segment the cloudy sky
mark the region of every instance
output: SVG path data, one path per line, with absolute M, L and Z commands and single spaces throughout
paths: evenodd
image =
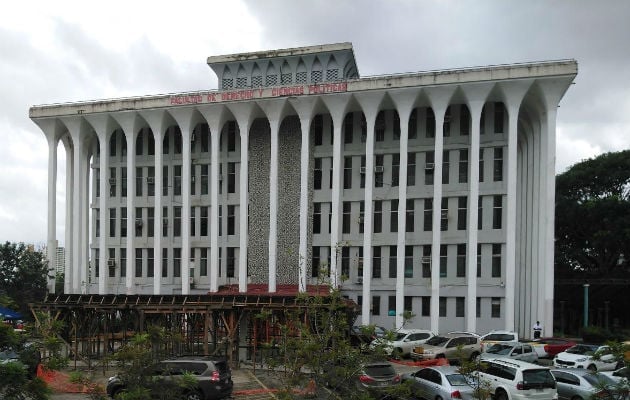
M 562 172 L 573 163 L 606 152 L 630 148 L 630 1 L 551 0 L 547 1 L 462 0 L 420 1 L 283 0 L 177 1 L 37 1 L 5 2 L 0 13 L 0 241 L 46 244 L 47 185 L 47 143 L 40 129 L 28 118 L 28 109 L 32 105 L 217 88 L 216 78 L 206 64 L 207 56 L 348 41 L 352 42 L 361 76 L 462 67 L 572 58 L 578 61 L 579 75 L 561 102 L 557 124 L 557 172 Z M 58 221 L 64 221 L 65 158 L 60 146 L 58 209 Z M 57 237 L 63 239 L 63 227 L 59 226 Z

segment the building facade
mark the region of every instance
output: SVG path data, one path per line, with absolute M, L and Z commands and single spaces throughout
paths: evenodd
M 188 294 L 216 292 L 227 285 L 245 293 L 249 284 L 265 284 L 271 293 L 281 285 L 331 284 L 361 305 L 360 323 L 401 327 L 409 311 L 415 316 L 406 324 L 438 331 L 467 330 L 483 333 L 491 329 L 515 329 L 527 337 L 534 322 L 540 320 L 545 328 L 553 326 L 553 240 L 556 112 L 560 100 L 577 74 L 577 62 L 566 60 L 366 77 L 359 76 L 351 43 L 327 45 L 211 57 L 206 60 L 218 77 L 218 90 L 31 107 L 29 116 L 45 133 L 49 146 L 48 243 L 55 243 L 57 150 L 60 141 L 67 153 L 66 250 L 65 292 L 108 294 Z

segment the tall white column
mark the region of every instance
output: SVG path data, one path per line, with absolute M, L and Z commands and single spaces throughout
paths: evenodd
M 47 248 L 48 268 L 54 270 L 48 273 L 54 277 L 48 281 L 48 289 L 50 293 L 55 293 L 56 260 L 57 241 L 56 238 L 56 197 L 57 175 L 57 146 L 58 142 L 55 132 L 45 132 L 48 140 L 49 151 L 48 164 L 48 212 L 47 235 Z
M 398 217 L 397 250 L 396 297 L 396 308 L 395 327 L 398 329 L 403 328 L 404 322 L 403 314 L 404 310 L 405 282 L 405 257 L 406 211 L 407 194 L 408 140 L 408 128 L 409 112 L 406 116 L 400 113 L 400 152 L 399 158 L 400 162 L 399 169 L 399 188 Z
M 481 84 L 469 85 L 464 88 L 464 94 L 467 100 L 467 106 L 471 117 L 469 157 L 469 185 L 467 235 L 467 291 L 465 316 L 466 314 L 466 331 L 476 332 L 477 312 L 477 270 L 478 224 L 479 188 L 480 128 L 481 114 L 488 95 L 494 85 L 486 83 Z
M 276 119 L 270 119 L 270 156 L 269 189 L 269 269 L 269 292 L 272 293 L 276 292 L 277 278 L 277 217 L 278 205 L 277 201 L 278 183 L 278 141 L 280 121 Z
M 163 128 L 161 123 L 157 122 L 151 126 L 155 143 L 155 156 L 154 160 L 155 170 L 154 187 L 155 185 L 154 208 L 154 236 L 153 241 L 154 263 L 153 294 L 158 295 L 161 293 L 162 265 L 162 251 L 163 246 L 162 231 L 163 222 L 162 207 L 163 179 L 163 167 L 162 163 L 163 155 Z
M 109 196 L 108 185 L 109 156 L 108 147 L 108 136 L 107 132 L 103 132 L 99 137 L 99 147 L 100 151 L 99 162 L 99 217 L 100 223 L 99 236 L 99 281 L 98 286 L 99 294 L 103 295 L 107 293 L 108 274 L 107 261 L 109 256 L 107 250 L 107 239 L 109 235 L 109 226 L 107 218 L 107 200 Z
M 70 193 L 72 193 L 72 241 L 73 245 L 72 252 L 72 263 L 71 267 L 72 283 L 71 293 L 82 293 L 82 276 L 81 272 L 84 267 L 82 258 L 83 252 L 82 248 L 84 223 L 82 219 L 84 215 L 82 211 L 82 199 L 83 187 L 86 183 L 84 179 L 82 169 L 86 167 L 83 162 L 85 149 L 85 142 L 82 133 L 83 119 L 75 117 L 67 117 L 62 119 L 68 130 L 72 139 L 72 185 Z
M 333 118 L 333 146 L 332 175 L 331 212 L 331 236 L 330 275 L 332 288 L 337 288 L 339 284 L 338 274 L 338 266 L 339 262 L 336 250 L 340 244 L 341 238 L 341 228 L 340 224 L 341 208 L 342 187 L 341 183 L 342 173 L 342 156 L 343 140 L 341 137 L 341 128 L 343 116 L 340 118 Z M 312 266 L 314 269 L 318 266 Z
M 306 276 L 308 261 L 308 231 L 309 203 L 308 199 L 309 189 L 309 184 L 308 177 L 309 177 L 310 129 L 311 117 L 300 118 L 302 140 L 301 141 L 300 168 L 300 215 L 299 219 L 300 223 L 299 252 L 299 280 L 298 284 L 299 292 L 306 292 Z
M 74 293 L 74 279 L 73 275 L 74 259 L 74 248 L 76 247 L 73 243 L 74 219 L 73 221 L 74 187 L 74 146 L 67 136 L 63 142 L 66 154 L 66 199 L 65 222 L 65 244 L 66 256 L 64 274 L 64 293 L 69 294 Z
M 190 257 L 191 253 L 190 248 L 190 203 L 191 163 L 191 141 L 192 125 L 188 120 L 180 124 L 183 148 L 182 185 L 182 191 L 181 195 L 182 203 L 182 255 L 181 266 L 182 294 L 186 295 L 190 293 Z
M 515 330 L 516 326 L 515 320 L 516 270 L 516 239 L 517 175 L 517 150 L 518 144 L 517 140 L 518 118 L 522 99 L 532 83 L 529 79 L 516 82 L 510 82 L 503 85 L 506 92 L 506 107 L 508 114 L 507 159 L 506 190 L 507 194 L 505 233 L 506 231 L 506 256 L 505 297 L 505 330 Z
M 239 185 L 239 209 L 240 213 L 239 218 L 239 292 L 247 292 L 247 266 L 248 236 L 248 201 L 249 196 L 248 189 L 248 165 L 249 153 L 248 151 L 250 119 L 238 120 L 241 143 L 241 153 Z
M 505 320 L 505 326 L 507 330 L 515 330 L 515 267 L 516 217 L 516 194 L 517 188 L 516 184 L 517 160 L 517 129 L 519 105 L 513 105 L 508 108 L 508 135 L 507 158 L 507 193 L 506 216 L 506 274 L 505 281 L 506 289 Z
M 482 99 L 470 101 L 468 105 L 471 117 L 470 144 L 469 157 L 470 161 L 468 209 L 467 234 L 468 235 L 467 246 L 468 255 L 467 260 L 467 273 L 466 330 L 472 332 L 476 332 L 477 299 L 477 269 L 478 225 L 479 176 L 480 131 L 480 126 L 481 114 L 485 100 L 483 96 Z
M 110 124 L 110 118 L 107 114 L 87 115 L 86 120 L 91 124 L 97 136 L 99 143 L 99 186 L 98 190 L 100 195 L 98 198 L 99 202 L 99 210 L 100 230 L 98 239 L 99 257 L 99 266 L 98 293 L 102 295 L 106 294 L 108 279 L 108 275 L 107 262 L 108 258 L 107 247 L 107 239 L 109 236 L 109 225 L 107 222 L 107 200 L 109 197 L 108 186 L 109 154 L 108 149 L 109 137 L 109 133 L 113 130 Z
M 226 121 L 226 108 L 222 105 L 207 105 L 197 109 L 203 116 L 208 124 L 210 135 L 210 152 L 211 156 L 210 169 L 210 252 L 209 292 L 218 292 L 219 282 L 219 217 L 219 181 L 220 159 L 219 146 L 221 135 L 221 129 Z M 240 257 L 239 258 L 239 276 L 240 274 Z M 246 251 L 240 253 L 246 255 Z M 243 195 L 242 190 L 239 195 Z
M 219 266 L 219 224 L 218 211 L 220 206 L 219 199 L 219 170 L 220 166 L 219 145 L 221 134 L 219 120 L 209 120 L 211 140 L 211 183 L 210 230 L 210 292 L 218 292 Z M 246 235 L 246 231 L 240 230 L 241 236 Z M 242 200 L 243 191 L 241 186 L 240 196 Z M 240 274 L 240 259 L 239 260 L 239 276 Z M 244 255 L 241 253 L 241 258 Z
M 126 200 L 127 216 L 127 229 L 126 246 L 127 252 L 125 285 L 127 294 L 135 294 L 135 287 L 134 283 L 135 277 L 135 247 L 134 242 L 135 222 L 134 218 L 135 208 L 135 180 L 136 175 L 135 170 L 135 146 L 136 136 L 134 128 L 128 129 L 123 129 L 127 143 L 127 196 Z
M 434 158 L 434 178 L 432 228 L 431 275 L 431 310 L 430 314 L 431 326 L 431 330 L 435 332 L 439 332 L 439 306 L 440 284 L 440 255 L 441 233 L 440 227 L 441 211 L 442 187 L 443 135 L 444 115 L 449 103 L 451 97 L 454 91 L 454 87 L 435 87 L 426 89 L 435 117 L 435 135 Z
M 363 279 L 362 294 L 363 298 L 362 309 L 362 325 L 370 325 L 371 284 L 372 272 L 372 248 L 373 226 L 373 201 L 374 175 L 374 134 L 375 122 L 377 110 L 365 111 L 367 129 L 366 150 L 366 170 L 364 198 L 364 223 L 363 246 Z M 340 141 L 343 142 L 343 140 L 340 135 Z
M 544 288 L 542 305 L 543 325 L 544 335 L 551 335 L 553 332 L 553 324 L 554 318 L 553 314 L 554 288 L 554 226 L 555 210 L 553 206 L 547 207 L 542 211 L 545 217 L 544 222 L 544 240 L 547 246 L 545 253 L 542 275 L 542 284 Z M 558 95 L 558 98 L 548 102 L 548 106 L 546 112 L 546 124 L 545 146 L 548 150 L 546 154 L 545 167 L 543 170 L 546 175 L 545 186 L 546 184 L 545 204 L 551 205 L 555 204 L 555 154 L 556 132 L 557 105 L 562 95 Z
M 435 332 L 439 332 L 439 309 L 440 287 L 440 259 L 441 237 L 441 204 L 442 194 L 443 128 L 445 107 L 434 109 L 435 121 L 434 173 L 432 228 L 431 275 L 431 330 Z
M 404 322 L 403 314 L 404 310 L 405 282 L 404 272 L 405 260 L 404 255 L 406 231 L 406 217 L 405 213 L 406 209 L 407 193 L 408 155 L 409 119 L 417 96 L 419 92 L 416 88 L 415 90 L 408 90 L 390 91 L 389 93 L 396 106 L 400 122 L 399 169 L 398 205 L 397 260 L 396 287 L 396 306 L 395 329 L 403 328 Z
M 340 245 L 341 229 L 340 225 L 341 203 L 341 180 L 343 169 L 341 155 L 342 157 L 343 141 L 341 134 L 341 128 L 347 109 L 350 98 L 347 94 L 345 95 L 326 96 L 320 97 L 330 111 L 330 113 L 333 123 L 333 149 L 332 172 L 331 214 L 331 259 L 330 263 L 331 285 L 333 288 L 337 288 L 339 283 L 338 253 L 334 250 Z
M 81 178 L 83 182 L 81 190 L 81 205 L 80 209 L 82 214 L 82 219 L 81 252 L 81 271 L 82 293 L 88 293 L 90 279 L 89 272 L 90 259 L 89 258 L 89 240 L 90 238 L 89 223 L 90 218 L 89 213 L 89 178 L 90 174 L 89 155 L 90 150 L 86 144 L 83 150 L 81 162 Z

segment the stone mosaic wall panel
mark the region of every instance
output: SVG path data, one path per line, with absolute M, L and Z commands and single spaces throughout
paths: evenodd
M 278 171 L 278 222 L 277 231 L 278 235 L 277 246 L 277 284 L 297 284 L 299 277 L 299 233 L 300 187 L 300 167 L 301 139 L 300 122 L 296 116 L 288 117 L 282 122 L 279 134 L 278 153 L 279 160 Z
M 269 179 L 270 157 L 270 129 L 267 121 L 260 119 L 253 122 L 250 130 L 249 143 L 249 161 L 248 165 L 249 183 L 249 218 L 248 223 L 249 227 L 248 248 L 248 270 L 252 283 L 268 283 L 268 261 L 269 253 L 268 248 L 269 226 Z

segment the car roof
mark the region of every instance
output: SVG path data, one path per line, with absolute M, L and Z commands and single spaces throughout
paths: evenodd
M 483 362 L 494 362 L 499 363 L 510 366 L 525 369 L 549 369 L 548 367 L 541 365 L 523 361 L 515 359 L 511 359 L 498 357 L 496 358 L 492 358 L 484 359 Z
M 432 333 L 432 331 L 424 329 L 400 329 L 393 332 L 396 333 L 402 333 L 406 334 L 411 333 Z
M 459 370 L 459 366 L 448 365 L 444 365 L 442 366 L 434 366 L 426 367 L 432 369 L 433 369 L 442 373 L 446 375 L 457 373 L 458 374 L 462 374 Z
M 438 336 L 447 338 L 466 337 L 473 337 L 478 338 L 481 336 L 472 333 L 466 332 L 448 332 L 450 333 L 442 334 L 438 335 Z
M 594 374 L 600 374 L 601 376 L 601 373 L 587 369 L 579 368 L 555 368 L 550 370 L 553 372 L 556 371 L 560 372 L 564 372 L 576 375 L 577 376 L 582 376 Z
M 485 336 L 491 334 L 516 334 L 516 332 L 515 331 L 503 330 L 494 330 L 490 331 L 486 334 L 482 336 Z
M 449 337 L 447 335 L 467 336 L 481 337 L 482 336 L 474 332 L 462 331 L 452 331 L 445 334 L 439 336 Z

